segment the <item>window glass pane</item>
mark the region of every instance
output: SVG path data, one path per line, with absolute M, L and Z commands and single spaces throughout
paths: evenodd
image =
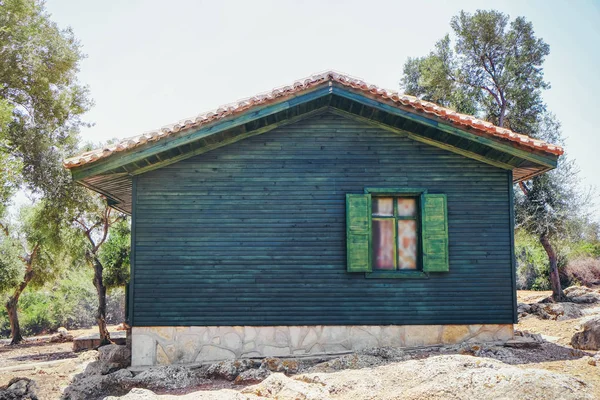
M 373 197 L 372 200 L 372 208 L 373 216 L 393 216 L 393 198 Z
M 416 217 L 416 198 L 398 198 L 397 200 L 398 212 L 398 216 L 405 217 Z
M 417 269 L 417 226 L 415 220 L 398 220 L 398 269 Z
M 394 269 L 394 219 L 386 219 L 382 220 L 372 220 L 373 238 L 373 269 Z

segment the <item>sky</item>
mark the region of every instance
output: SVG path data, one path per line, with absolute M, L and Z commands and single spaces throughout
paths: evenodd
M 545 77 L 553 86 L 543 94 L 549 108 L 562 122 L 568 157 L 577 160 L 582 185 L 600 189 L 600 124 L 596 123 L 600 88 L 600 0 L 430 1 L 259 1 L 168 1 L 142 0 L 114 1 L 48 0 L 45 6 L 60 27 L 71 26 L 88 57 L 82 62 L 79 77 L 81 82 L 88 85 L 96 106 L 85 116 L 93 126 L 82 131 L 82 140 L 96 143 L 140 134 L 216 108 L 221 105 L 284 85 L 317 72 L 331 69 L 346 73 L 385 88 L 398 89 L 404 63 L 408 57 L 426 55 L 440 38 L 450 31 L 449 20 L 462 10 L 472 13 L 478 9 L 497 9 L 513 17 L 522 16 L 532 22 L 537 36 L 543 38 L 552 49 L 544 65 Z M 594 201 L 595 219 L 600 220 L 600 201 Z

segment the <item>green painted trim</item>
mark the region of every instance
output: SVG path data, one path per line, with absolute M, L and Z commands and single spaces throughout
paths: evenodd
M 162 139 L 158 142 L 150 143 L 141 149 L 134 149 L 124 154 L 115 153 L 115 155 L 86 166 L 72 168 L 71 172 L 74 180 L 80 180 L 90 176 L 102 174 L 131 163 L 141 161 L 148 157 L 185 145 L 222 131 L 283 111 L 298 105 L 330 95 L 332 88 L 328 85 L 318 85 L 314 90 L 289 98 L 285 97 L 283 101 L 258 108 L 252 108 L 245 113 L 229 119 L 225 119 L 193 131 L 189 133 L 180 134 Z
M 347 272 L 352 273 L 361 272 L 363 273 L 372 271 L 372 215 L 371 194 L 362 194 L 346 193 L 346 268 Z M 352 211 L 357 209 L 355 200 L 366 200 L 366 210 L 361 210 L 365 213 L 357 217 Z M 366 265 L 356 259 L 356 250 L 364 247 L 366 241 L 366 252 L 367 254 Z M 353 222 L 364 222 L 365 218 L 367 219 L 366 224 L 359 224 L 358 229 Z M 359 253 L 364 256 L 364 251 Z
M 332 88 L 332 93 L 367 106 L 405 118 L 421 124 L 435 128 L 450 134 L 476 142 L 504 152 L 542 165 L 547 167 L 556 168 L 557 164 L 557 158 L 546 157 L 513 147 L 488 138 L 482 137 L 457 128 L 448 124 L 439 122 L 421 115 L 398 108 L 398 106 L 392 106 L 370 98 L 361 93 L 357 93 L 347 88 L 334 85 Z
M 311 91 L 290 98 L 286 98 L 280 102 L 253 109 L 236 117 L 219 121 L 186 134 L 180 134 L 165 138 L 158 142 L 145 145 L 140 149 L 134 149 L 124 154 L 116 153 L 115 155 L 88 165 L 72 168 L 71 172 L 74 180 L 78 181 L 90 176 L 100 175 L 128 164 L 141 161 L 148 157 L 188 144 L 214 134 L 273 114 L 310 101 L 333 94 L 343 97 L 355 102 L 435 128 L 440 130 L 534 162 L 549 168 L 555 168 L 557 164 L 557 158 L 551 158 L 543 156 L 500 143 L 491 139 L 482 137 L 423 116 L 378 101 L 344 88 L 329 85 L 324 83 Z M 489 163 L 507 169 L 511 169 L 515 167 L 479 156 L 480 160 L 485 160 Z M 443 143 L 423 138 L 408 132 L 404 132 L 417 140 L 439 145 Z M 446 145 L 448 149 L 457 149 L 452 146 Z M 337 110 L 347 115 L 351 113 Z M 385 127 L 384 123 L 377 126 Z M 474 153 L 470 153 L 473 159 Z
M 128 305 L 127 309 L 128 313 L 127 316 L 129 326 L 134 326 L 134 289 L 135 267 L 136 245 L 136 215 L 137 193 L 137 178 L 133 176 L 132 185 L 132 201 L 131 206 L 132 210 L 131 217 L 131 235 L 130 270 L 130 278 L 128 286 Z
M 369 279 L 429 279 L 429 274 L 425 272 L 421 271 L 409 270 L 397 270 L 393 271 L 376 271 L 365 273 L 365 277 Z
M 512 280 L 511 284 L 512 288 L 513 312 L 513 323 L 518 323 L 517 301 L 516 282 L 516 271 L 517 267 L 516 265 L 515 242 L 514 232 L 515 228 L 514 196 L 514 192 L 512 170 L 509 173 L 509 178 L 508 182 L 509 186 L 509 203 L 510 225 L 509 229 L 510 231 L 510 240 L 511 262 L 511 270 Z
M 406 195 L 420 195 L 423 193 L 427 193 L 427 189 L 423 188 L 374 188 L 368 187 L 364 189 L 364 193 L 378 194 L 397 195 L 401 196 Z
M 382 129 L 393 132 L 402 136 L 407 137 L 413 140 L 436 147 L 477 160 L 490 165 L 503 169 L 511 170 L 518 167 L 498 161 L 492 160 L 476 153 L 461 149 L 448 144 L 431 139 L 423 137 L 407 131 L 377 122 L 361 116 L 337 109 L 331 108 L 330 112 L 334 114 L 349 118 L 361 122 L 376 126 Z
M 253 136 L 265 133 L 277 128 L 297 122 L 301 120 L 321 114 L 327 111 L 327 106 L 324 106 L 306 113 L 275 123 L 269 125 L 228 139 L 202 147 L 193 151 L 182 154 L 132 171 L 131 175 L 138 175 L 167 166 L 194 156 L 199 155 Z

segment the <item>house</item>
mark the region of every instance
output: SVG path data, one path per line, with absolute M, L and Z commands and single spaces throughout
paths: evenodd
M 416 346 L 449 343 L 509 340 L 517 320 L 513 228 L 513 184 L 555 168 L 561 148 L 415 98 L 380 88 L 335 72 L 327 72 L 221 108 L 198 117 L 66 160 L 74 180 L 106 196 L 112 207 L 132 215 L 132 273 L 129 287 L 128 317 L 131 327 L 133 365 L 190 363 L 241 357 L 305 355 L 342 352 L 374 346 Z

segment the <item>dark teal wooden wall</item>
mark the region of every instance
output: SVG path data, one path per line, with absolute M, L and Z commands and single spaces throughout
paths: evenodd
M 256 325 L 513 323 L 513 279 L 511 267 L 510 172 L 405 138 L 384 130 L 331 114 L 323 114 L 139 176 L 136 183 L 135 216 L 135 253 L 133 324 L 137 326 L 166 325 Z M 345 193 L 362 193 L 365 187 L 425 187 L 432 193 L 446 193 L 448 200 L 450 253 L 450 274 L 432 274 L 429 280 L 366 279 L 363 274 L 346 273 L 345 222 Z

